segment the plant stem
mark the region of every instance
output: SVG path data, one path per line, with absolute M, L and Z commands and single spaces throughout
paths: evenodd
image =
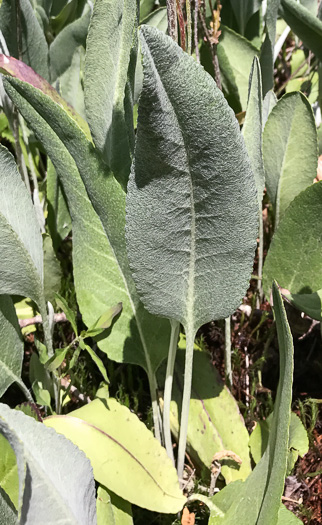
M 176 8 L 176 0 L 167 0 L 166 2 L 167 6 L 168 28 L 170 37 L 176 42 L 178 41 L 177 19 Z
M 231 357 L 231 316 L 230 316 L 226 318 L 225 319 L 225 375 L 229 388 L 231 387 L 232 383 L 232 378 Z
M 174 464 L 174 459 L 171 435 L 170 424 L 170 407 L 172 390 L 173 378 L 174 367 L 178 341 L 180 327 L 180 323 L 174 320 L 170 320 L 171 328 L 171 333 L 168 357 L 166 375 L 164 393 L 163 420 L 163 425 L 165 445 L 166 450 L 168 455 Z
M 187 24 L 187 52 L 190 56 L 191 55 L 192 45 L 192 26 L 191 11 L 191 7 L 190 0 L 186 0 L 186 4 Z
M 260 304 L 262 303 L 263 299 L 262 276 L 263 262 L 263 246 L 264 242 L 263 227 L 263 223 L 262 210 L 260 206 L 259 215 L 259 234 L 258 257 L 258 272 L 257 291 L 258 289 L 257 305 L 256 303 L 257 308 L 260 308 Z
M 194 39 L 196 58 L 196 60 L 199 64 L 200 62 L 199 48 L 198 31 L 198 16 L 199 4 L 199 0 L 195 0 L 194 22 Z
M 185 453 L 188 429 L 188 424 L 191 390 L 192 381 L 193 361 L 195 330 L 191 327 L 186 328 L 186 343 L 185 366 L 184 380 L 183 395 L 181 415 L 180 432 L 178 450 L 177 471 L 179 480 L 182 480 L 184 467 Z
M 34 405 L 35 403 L 35 402 L 31 394 L 26 386 L 22 380 L 16 383 L 18 384 L 18 385 L 24 394 L 26 398 L 28 401 L 29 402 Z
M 185 23 L 180 0 L 176 0 L 177 8 L 177 13 L 179 22 L 180 40 L 180 45 L 184 52 L 185 50 L 186 52 L 186 42 L 185 27 Z
M 159 405 L 158 401 L 157 392 L 157 384 L 155 374 L 151 372 L 148 376 L 149 381 L 151 398 L 154 428 L 154 433 L 157 440 L 162 444 L 161 436 L 160 413 Z

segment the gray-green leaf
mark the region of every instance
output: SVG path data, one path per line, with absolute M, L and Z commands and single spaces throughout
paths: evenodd
M 20 383 L 21 379 L 21 371 L 23 355 L 23 344 L 19 327 L 13 303 L 10 297 L 5 295 L 0 295 L 0 399 L 9 386 L 14 382 Z
M 267 191 L 275 211 L 275 229 L 283 216 L 288 206 L 299 193 L 313 183 L 316 174 L 317 164 L 317 133 L 313 113 L 310 105 L 305 96 L 299 92 L 284 95 L 272 110 L 266 123 L 263 136 L 263 152 Z
M 97 492 L 97 525 L 133 525 L 131 504 L 113 493 L 108 491 L 103 485 L 100 485 Z
M 138 0 L 96 0 L 91 21 L 87 42 L 85 72 L 85 104 L 87 117 L 95 144 L 114 173 L 125 186 L 130 172 L 131 158 L 134 146 L 133 109 L 132 102 L 133 96 L 137 41 L 137 28 L 139 12 Z
M 95 498 L 95 488 L 92 470 L 88 459 L 78 448 L 65 438 L 57 433 L 19 411 L 13 410 L 1 403 L 0 408 L 0 433 L 7 438 L 15 453 L 18 465 L 19 483 L 20 488 L 18 514 L 23 525 L 53 525 L 59 522 L 69 525 L 94 525 L 96 521 Z
M 233 113 L 212 78 L 190 57 L 181 50 L 171 39 L 151 26 L 141 26 L 141 42 L 145 78 L 139 106 L 139 116 L 135 158 L 128 187 L 127 208 L 127 240 L 129 257 L 137 287 L 144 303 L 152 313 L 174 319 L 195 330 L 211 319 L 227 317 L 238 305 L 247 286 L 256 244 L 258 214 L 255 183 L 243 140 Z

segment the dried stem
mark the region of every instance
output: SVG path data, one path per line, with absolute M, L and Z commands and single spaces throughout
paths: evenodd
M 194 41 L 196 57 L 196 60 L 199 64 L 200 62 L 199 48 L 198 31 L 198 18 L 199 4 L 199 0 L 195 0 L 194 20 Z
M 178 41 L 177 18 L 176 9 L 176 0 L 167 0 L 166 4 L 167 6 L 168 28 L 169 34 L 172 39 L 176 42 Z
M 176 0 L 177 10 L 178 19 L 179 23 L 180 39 L 180 44 L 183 51 L 186 51 L 186 42 L 185 27 L 185 23 L 182 9 L 180 0 Z
M 191 55 L 192 47 L 192 26 L 191 11 L 191 7 L 190 0 L 186 0 L 186 4 L 187 24 L 187 52 L 190 56 Z

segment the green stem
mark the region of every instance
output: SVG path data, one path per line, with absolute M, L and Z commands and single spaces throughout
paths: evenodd
M 186 331 L 186 343 L 185 368 L 183 394 L 180 428 L 180 432 L 178 450 L 178 454 L 177 469 L 179 480 L 182 480 L 183 475 L 185 455 L 188 427 L 188 423 L 190 402 L 192 381 L 193 361 L 195 330 L 190 326 Z
M 263 299 L 262 276 L 263 264 L 263 248 L 264 242 L 263 227 L 263 223 L 262 210 L 260 206 L 259 223 L 259 234 L 258 257 L 258 277 L 257 288 L 258 292 L 257 305 L 256 303 L 257 308 L 260 308 L 260 304 L 262 303 Z
M 171 328 L 171 334 L 169 348 L 165 383 L 164 394 L 163 419 L 163 425 L 165 445 L 166 450 L 168 455 L 174 464 L 174 459 L 171 435 L 170 424 L 170 407 L 172 390 L 173 378 L 174 367 L 178 341 L 180 327 L 180 323 L 174 320 L 170 320 Z
M 192 26 L 191 11 L 191 7 L 190 0 L 186 0 L 186 4 L 187 24 L 187 52 L 190 56 L 191 55 L 192 45 Z
M 154 428 L 154 433 L 156 438 L 160 443 L 162 442 L 161 437 L 160 413 L 160 412 L 157 394 L 157 383 L 156 378 L 154 373 L 150 373 L 148 376 L 151 396 L 152 408 Z
M 230 316 L 226 318 L 225 319 L 225 376 L 229 387 L 231 387 L 232 383 L 232 378 L 231 357 L 231 316 Z

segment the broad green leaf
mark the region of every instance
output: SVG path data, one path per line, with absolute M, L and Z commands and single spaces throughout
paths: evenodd
M 81 128 L 77 124 L 80 118 L 63 105 L 57 93 L 54 94 L 54 100 L 40 91 L 43 86 L 45 93 L 52 93 L 46 84 L 38 82 L 36 90 L 32 85 L 13 79 L 4 79 L 8 92 L 23 115 L 38 136 L 52 160 L 61 179 L 68 202 L 73 224 L 73 254 L 74 274 L 78 303 L 86 324 L 90 327 L 108 306 L 112 306 L 121 301 L 123 305 L 122 315 L 113 328 L 109 337 L 99 343 L 100 348 L 108 354 L 110 358 L 120 362 L 129 362 L 143 366 L 150 376 L 167 355 L 170 327 L 168 321 L 153 317 L 144 309 L 138 297 L 128 263 L 125 246 L 125 194 L 120 186 L 99 160 Z M 82 179 L 85 183 L 99 218 L 95 213 L 87 195 Z M 28 78 L 34 81 L 30 71 L 27 72 Z
M 307 453 L 309 445 L 307 432 L 298 416 L 292 412 L 290 423 L 288 448 L 289 448 L 286 474 L 289 475 L 294 466 L 295 463 L 299 456 L 303 457 Z M 270 428 L 272 421 L 272 414 L 266 419 L 268 420 L 258 422 L 250 437 L 249 442 L 252 457 L 257 464 L 259 462 L 265 451 L 268 443 Z
M 145 18 L 152 12 L 155 2 L 155 0 L 140 0 L 140 22 Z
M 244 138 L 247 151 L 251 162 L 256 184 L 258 201 L 260 212 L 260 219 L 262 214 L 262 201 L 265 184 L 265 177 L 262 152 L 262 91 L 261 74 L 259 61 L 256 56 L 254 59 L 250 76 L 248 101 L 245 120 L 242 132 Z
M 261 48 L 260 61 L 262 74 L 263 92 L 263 96 L 274 87 L 274 50 L 276 35 L 276 25 L 279 5 L 281 0 L 269 0 L 267 3 L 267 8 L 265 21 L 266 23 L 266 36 Z
M 257 226 L 257 207 L 255 183 L 243 140 L 233 113 L 212 78 L 193 59 L 183 52 L 171 39 L 152 27 L 141 26 L 141 42 L 145 78 L 139 106 L 139 115 L 135 158 L 129 182 L 127 200 L 127 241 L 129 258 L 137 288 L 144 303 L 150 312 L 179 321 L 190 331 L 194 332 L 203 324 L 214 318 L 227 317 L 238 305 L 247 286 L 256 244 Z
M 100 485 L 97 492 L 97 525 L 133 525 L 131 506 L 128 502 L 122 499 L 118 496 L 110 492 L 104 487 Z
M 295 0 L 281 0 L 279 11 L 280 14 L 291 28 L 294 33 L 302 40 L 304 45 L 312 51 L 316 55 L 319 60 L 322 60 L 322 22 L 312 13 L 302 5 Z
M 95 145 L 102 154 L 109 167 L 126 188 L 134 145 L 133 110 L 132 102 L 134 87 L 134 79 L 136 59 L 138 14 L 138 0 L 96 0 L 91 21 L 86 47 L 85 80 L 85 103 L 87 117 Z
M 63 239 L 65 239 L 71 230 L 72 227 L 71 220 L 65 195 L 61 183 L 58 178 L 53 165 L 48 158 L 47 175 L 47 183 L 46 187 L 47 205 L 48 214 L 47 218 L 47 222 L 55 250 L 57 251 Z
M 322 250 L 322 223 L 317 218 L 322 216 L 322 182 L 314 184 L 298 195 L 290 205 L 278 229 L 274 235 L 265 261 L 263 272 L 263 283 L 265 292 L 268 298 L 272 279 L 276 278 L 280 286 L 293 294 L 308 294 L 317 292 L 322 289 L 322 274 L 321 270 Z
M 266 123 L 263 136 L 263 152 L 267 191 L 275 212 L 275 229 L 279 223 L 289 205 L 300 192 L 312 184 L 316 175 L 317 163 L 317 135 L 313 113 L 310 104 L 302 93 L 285 94 L 278 102 L 271 112 Z
M 55 298 L 55 293 L 59 292 L 61 287 L 62 272 L 60 264 L 55 254 L 52 243 L 52 238 L 48 235 L 44 235 L 43 238 L 44 262 L 44 294 L 47 301 L 53 302 Z
M 5 491 L 9 498 L 15 508 L 17 508 L 19 504 L 19 479 L 18 474 L 16 457 L 14 452 L 12 448 L 6 438 L 0 433 L 0 448 L 1 452 L 0 457 L 0 487 Z
M 82 17 L 67 25 L 57 36 L 52 43 L 49 49 L 49 54 L 50 74 L 51 82 L 53 82 L 65 72 L 70 67 L 75 50 L 80 46 L 85 47 L 87 34 L 91 15 L 91 10 L 89 6 L 87 6 Z
M 0 244 L 2 248 L 2 255 L 0 259 L 0 294 L 17 295 L 31 298 L 38 306 L 43 319 L 46 338 L 46 343 L 51 353 L 51 336 L 49 330 L 46 307 L 43 289 L 43 254 L 42 239 L 34 207 L 25 185 L 22 180 L 12 156 L 2 145 L 0 151 Z
M 235 400 L 228 389 L 223 383 L 218 372 L 210 362 L 209 356 L 195 345 L 194 356 L 194 367 L 190 405 L 187 444 L 189 453 L 194 460 L 200 465 L 210 469 L 214 454 L 223 450 L 232 451 L 239 456 L 242 461 L 242 465 L 230 460 L 224 460 L 221 472 L 225 479 L 226 483 L 239 479 L 245 480 L 251 472 L 250 458 L 248 446 L 249 436 Z M 184 367 L 185 341 L 179 345 L 175 369 L 171 409 L 171 429 L 174 435 L 178 437 L 179 423 L 179 415 L 181 410 L 182 390 Z
M 286 294 L 285 296 L 295 307 L 304 312 L 309 316 L 314 319 L 318 321 L 322 321 L 322 288 L 313 293 L 305 294 Z
M 238 485 L 238 495 L 234 493 L 234 486 L 236 482 L 223 490 L 223 492 L 230 488 L 229 495 L 233 497 L 231 504 L 222 519 L 217 518 L 209 523 L 226 525 L 277 525 L 278 517 L 284 485 L 287 462 L 288 450 L 289 430 L 291 411 L 293 368 L 293 347 L 292 338 L 281 296 L 275 281 L 273 285 L 274 312 L 278 337 L 280 356 L 280 376 L 268 445 L 263 456 L 245 482 Z M 217 495 L 212 499 L 215 503 Z
M 0 408 L 0 432 L 9 442 L 15 453 L 18 467 L 19 483 L 19 497 L 18 514 L 22 524 L 29 525 L 53 525 L 59 522 L 69 525 L 88 525 L 96 523 L 95 497 L 95 487 L 90 463 L 83 453 L 69 441 L 35 420 L 18 411 L 13 410 L 1 403 Z
M 121 405 L 114 399 L 107 400 L 96 399 L 86 406 L 71 413 L 67 416 L 53 416 L 45 419 L 45 425 L 55 428 L 57 432 L 62 433 L 83 450 L 91 462 L 96 480 L 110 490 L 131 503 L 157 512 L 172 513 L 179 512 L 186 501 L 180 490 L 178 479 L 174 468 L 164 449 L 140 420 L 126 407 Z
M 48 46 L 45 36 L 32 8 L 32 3 L 28 0 L 20 0 L 17 7 L 18 0 L 3 0 L 1 5 L 0 14 L 0 28 L 5 39 L 11 56 L 18 58 L 21 56 L 21 60 L 33 68 L 36 72 L 47 80 L 49 80 L 48 61 Z M 18 50 L 17 25 L 17 9 L 20 9 L 20 30 L 21 40 L 19 49 Z
M 21 383 L 21 372 L 23 356 L 23 342 L 13 303 L 10 297 L 5 295 L 0 295 L 0 399 L 13 382 Z
M 230 91 L 235 92 L 235 96 L 239 99 L 241 110 L 245 110 L 247 105 L 249 81 L 249 77 L 254 57 L 258 54 L 258 50 L 250 42 L 240 35 L 227 27 L 221 26 L 222 34 L 217 49 L 218 56 L 221 73 L 224 81 L 227 85 Z

